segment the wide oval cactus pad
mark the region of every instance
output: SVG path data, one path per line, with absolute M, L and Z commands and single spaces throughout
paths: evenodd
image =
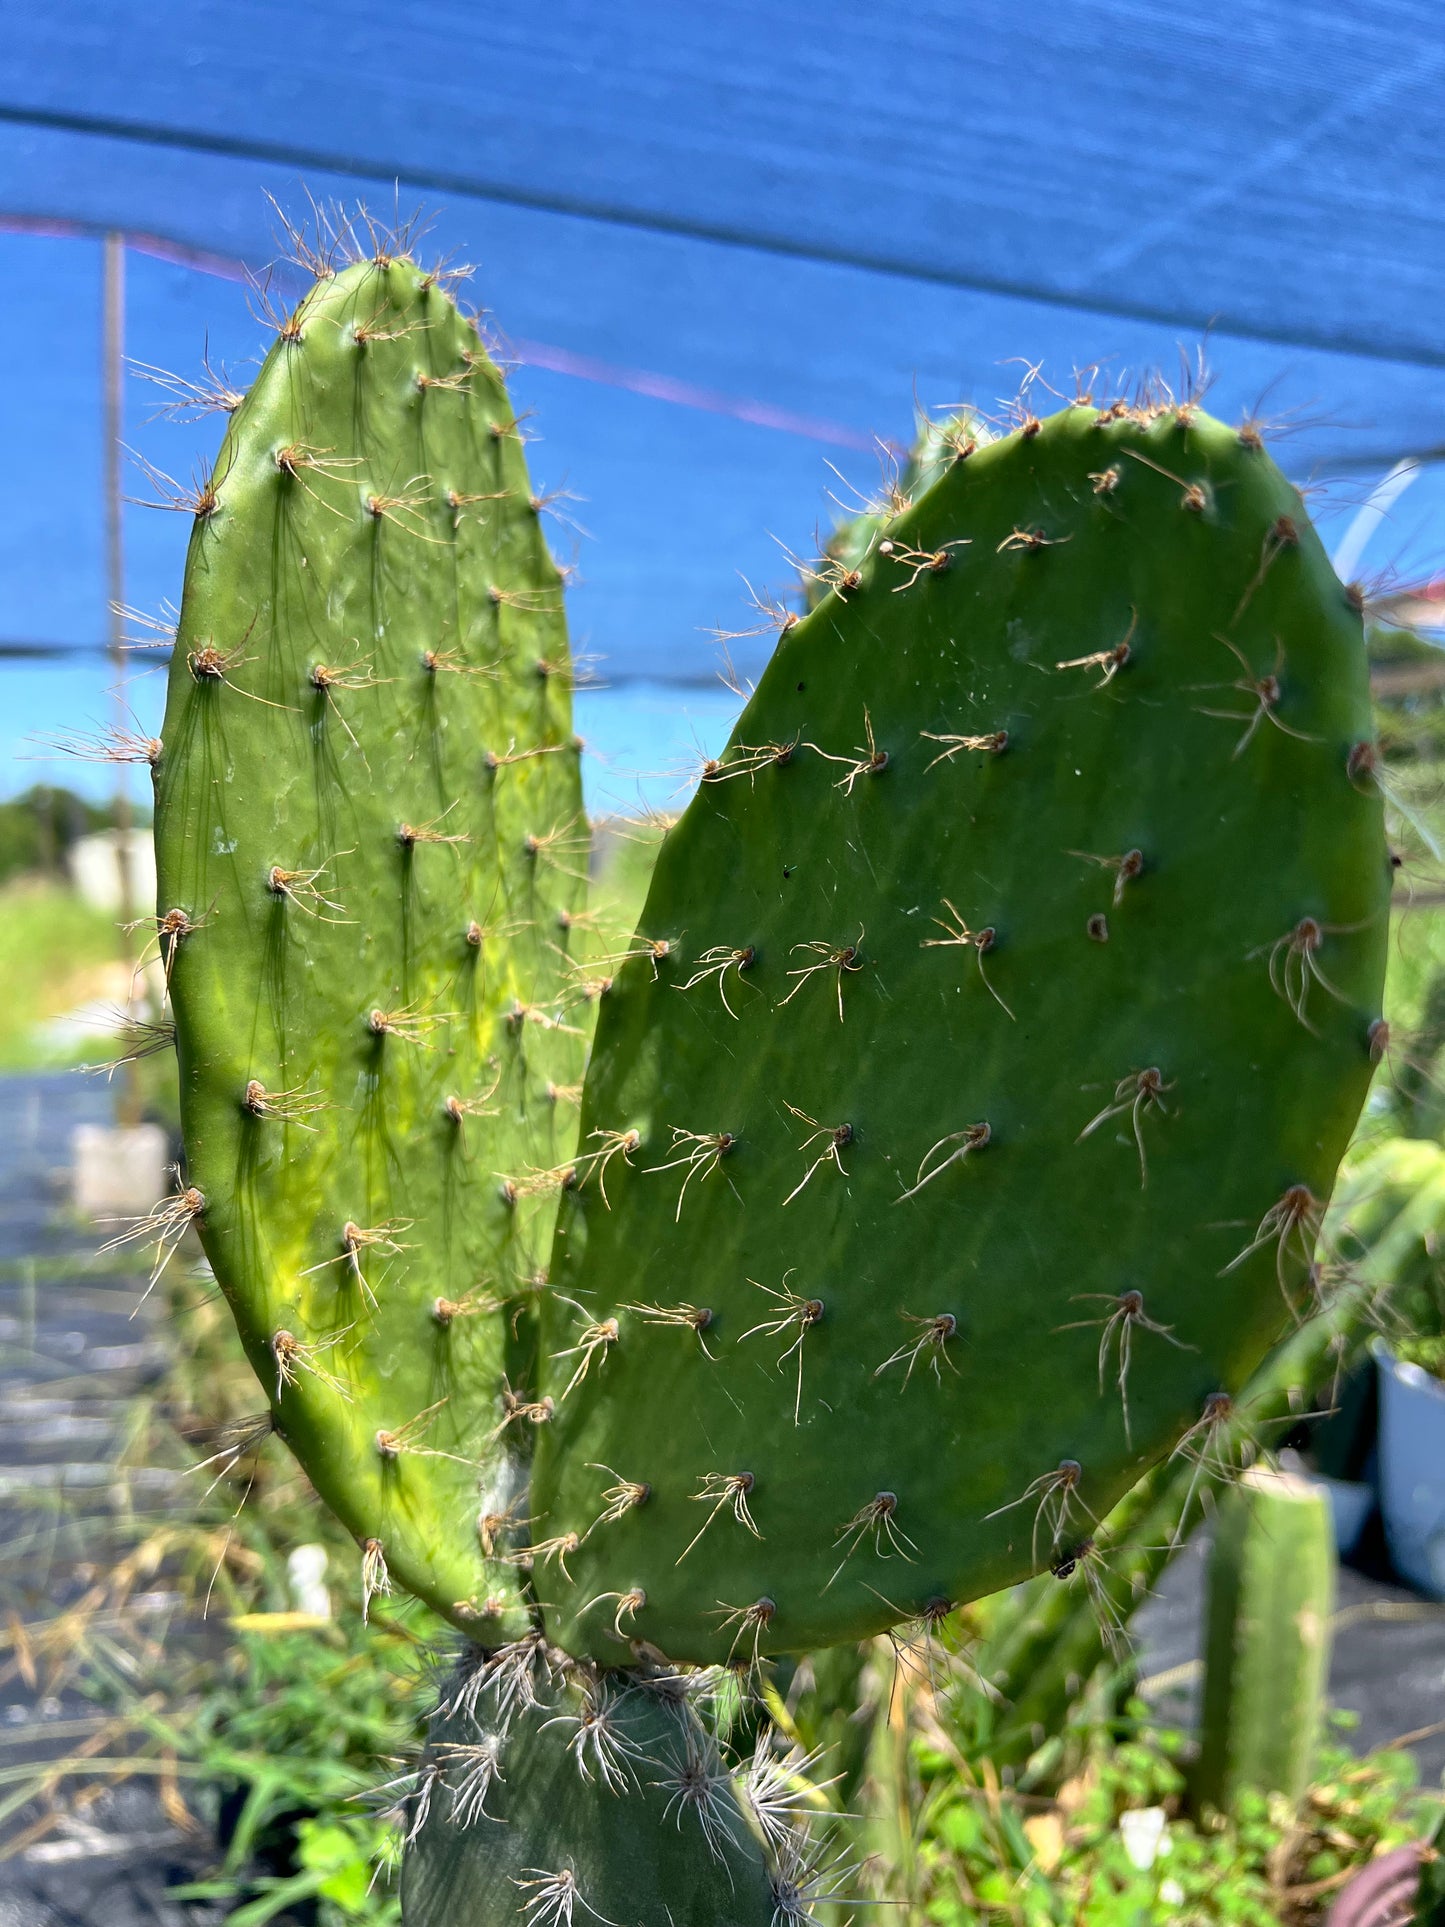
M 694 1661 L 851 1639 L 1057 1563 L 1149 1463 L 1195 1433 L 1310 1296 L 1318 1219 L 1370 1078 L 1386 943 L 1389 873 L 1373 765 L 1361 624 L 1288 483 L 1257 443 L 1198 412 L 1071 408 L 959 460 L 783 638 L 730 743 L 662 848 L 636 947 L 603 1003 L 580 1126 L 595 1167 L 562 1202 L 537 1387 L 556 1402 L 534 1466 L 533 1513 L 577 1545 L 541 1590 L 560 1643 L 615 1659 L 629 1637 Z

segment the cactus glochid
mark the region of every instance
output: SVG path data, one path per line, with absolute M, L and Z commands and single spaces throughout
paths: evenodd
M 359 1543 L 367 1591 L 401 1583 L 466 1632 L 482 1655 L 439 1730 L 417 1852 L 450 1852 L 437 1828 L 505 1810 L 517 1837 L 481 1843 L 482 1919 L 568 1919 L 626 1888 L 660 1927 L 668 1891 L 696 1895 L 687 1918 L 797 1916 L 810 1879 L 791 1844 L 757 1886 L 766 1812 L 738 1807 L 708 1728 L 666 1700 L 689 1689 L 675 1669 L 855 1639 L 1063 1563 L 1117 1497 L 1190 1434 L 1327 1282 L 1314 1259 L 1321 1214 L 1372 1071 L 1390 891 L 1358 613 L 1333 575 L 1295 492 L 1257 442 L 1189 407 L 1073 405 L 992 441 L 955 435 L 834 557 L 660 854 L 638 933 L 605 981 L 569 962 L 587 862 L 560 595 L 501 378 L 437 279 L 385 252 L 324 277 L 293 312 L 232 421 L 193 531 L 157 781 L 158 936 L 176 1014 L 187 1165 L 179 1218 L 196 1224 L 286 1440 Z M 688 1886 L 661 1854 L 658 1807 L 725 1868 Z M 620 1875 L 597 1818 L 637 1793 Z M 413 1876 L 414 1896 L 474 1878 L 434 1864 Z

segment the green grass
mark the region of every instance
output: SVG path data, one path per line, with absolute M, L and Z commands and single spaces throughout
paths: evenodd
M 113 913 L 92 908 L 65 886 L 44 879 L 16 878 L 0 889 L 0 1072 L 66 1064 L 104 1056 L 104 1042 L 76 1026 L 74 1040 L 47 1037 L 40 1027 L 90 1001 L 118 1002 L 123 996 L 129 975 L 123 962 L 122 938 Z

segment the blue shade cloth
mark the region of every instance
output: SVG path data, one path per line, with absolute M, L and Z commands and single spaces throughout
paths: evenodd
M 1438 364 L 1444 248 L 1438 189 L 1438 102 L 1445 73 L 1445 20 L 1428 0 L 1281 7 L 1272 0 L 1219 0 L 1187 9 L 1140 0 L 1079 4 L 860 4 L 858 0 L 725 0 L 704 8 L 647 0 L 602 9 L 583 0 L 527 5 L 264 0 L 132 0 L 102 7 L 66 0 L 55 6 L 6 8 L 2 96 L 15 128 L 42 122 L 75 139 L 87 127 L 122 135 L 133 159 L 94 187 L 92 212 L 109 221 L 142 174 L 172 174 L 161 227 L 200 244 L 245 251 L 256 230 L 243 168 L 261 163 L 416 183 L 453 201 L 464 196 L 888 270 L 901 275 L 1196 327 L 1209 321 L 1263 338 Z M 202 151 L 231 164 L 220 195 L 191 158 Z
M 0 477 L 0 639 L 91 646 L 103 636 L 98 242 L 107 228 L 128 234 L 128 349 L 134 360 L 180 369 L 258 356 L 267 340 L 239 275 L 276 254 L 270 194 L 303 219 L 308 196 L 437 210 L 426 248 L 478 265 L 471 289 L 514 344 L 518 400 L 535 411 L 534 473 L 579 494 L 555 540 L 581 564 L 572 622 L 619 695 L 635 679 L 707 684 L 717 659 L 705 630 L 748 626 L 740 579 L 787 588 L 786 549 L 805 556 L 850 495 L 877 483 L 873 441 L 907 442 L 915 407 L 970 399 L 995 408 L 1031 367 L 1066 394 L 1076 366 L 1104 362 L 1104 381 L 1208 348 L 1220 413 L 1262 412 L 1294 429 L 1277 451 L 1300 475 L 1335 476 L 1335 503 L 1347 508 L 1372 470 L 1445 448 L 1445 221 L 1439 104 L 1445 73 L 1445 14 L 1431 4 L 1130 4 L 750 4 L 497 4 L 136 0 L 21 8 L 0 10 L 0 412 L 9 454 Z M 148 606 L 177 591 L 185 518 L 133 509 L 126 525 L 130 600 Z M 214 447 L 215 425 L 149 423 L 147 391 L 131 384 L 126 437 L 147 458 L 182 477 Z M 1371 547 L 1370 562 L 1395 555 L 1438 491 L 1419 484 Z M 755 674 L 767 644 L 744 635 L 732 647 L 740 671 Z M 646 695 L 616 733 L 645 737 Z

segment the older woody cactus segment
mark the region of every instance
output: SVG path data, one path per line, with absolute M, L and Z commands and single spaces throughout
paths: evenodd
M 368 1592 L 397 1580 L 463 1625 L 517 1631 L 515 1547 L 533 1419 L 533 1300 L 576 1113 L 556 1094 L 581 1074 L 581 1032 L 565 1004 L 569 918 L 584 888 L 586 854 L 559 574 L 543 541 L 510 402 L 475 332 L 434 277 L 385 253 L 321 280 L 286 322 L 232 424 L 197 507 L 157 779 L 160 940 L 177 1019 L 189 1187 L 170 1215 L 194 1218 L 284 1435 L 359 1544 Z
M 1389 881 L 1358 611 L 1333 574 L 1295 492 L 1258 443 L 1189 407 L 1077 406 L 976 449 L 884 528 L 808 616 L 790 624 L 731 741 L 662 848 L 635 948 L 600 1012 L 580 1129 L 613 1153 L 604 1174 L 563 1198 L 544 1320 L 542 1391 L 557 1402 L 533 1468 L 533 1511 L 580 1543 L 548 1592 L 558 1642 L 614 1661 L 636 1637 L 680 1659 L 712 1660 L 852 1639 L 1062 1562 L 1142 1470 L 1203 1423 L 1322 1286 L 1313 1262 L 1320 1217 L 1377 1056 Z
M 794 1823 L 800 1800 L 795 1773 L 766 1741 L 734 1781 L 735 1767 L 675 1676 L 576 1668 L 532 1645 L 495 1658 L 477 1653 L 463 1663 L 433 1728 L 412 1821 L 411 1851 L 403 1862 L 402 1899 L 407 1921 L 445 1927 L 491 1927 L 523 1918 L 538 1927 L 586 1920 L 761 1927 L 829 1890 Z

